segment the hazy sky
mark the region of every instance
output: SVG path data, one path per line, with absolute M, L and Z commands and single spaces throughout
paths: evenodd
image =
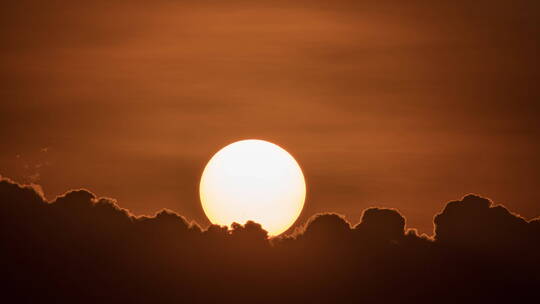
M 98 195 L 116 198 L 119 204 L 137 214 L 151 214 L 166 207 L 201 223 L 208 223 L 198 200 L 198 182 L 205 164 L 216 151 L 233 141 L 249 138 L 265 139 L 278 144 L 293 154 L 303 168 L 308 182 L 308 199 L 299 223 L 318 211 L 340 212 L 356 224 L 362 210 L 370 206 L 397 207 L 407 218 L 407 225 L 431 234 L 432 216 L 448 202 L 471 192 L 489 197 L 528 218 L 540 215 L 540 144 L 539 103 L 540 5 L 538 1 L 453 1 L 443 4 L 433 1 L 306 1 L 288 1 L 26 1 L 12 1 L 3 5 L 0 15 L 0 137 L 0 174 L 22 182 L 38 182 L 49 199 L 71 188 L 88 188 Z

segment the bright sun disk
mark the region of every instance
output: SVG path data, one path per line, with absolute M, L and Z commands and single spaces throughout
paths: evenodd
M 299 216 L 304 204 L 306 192 L 306 187 L 302 170 L 294 158 L 286 151 L 280 147 L 267 141 L 250 139 L 235 142 L 221 149 L 210 159 L 203 172 L 200 183 L 200 199 L 205 213 L 213 224 L 225 225 L 229 226 L 234 222 L 243 224 L 249 220 L 259 223 L 272 235 L 277 235 L 287 230 Z

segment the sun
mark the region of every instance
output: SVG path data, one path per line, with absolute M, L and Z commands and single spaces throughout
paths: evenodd
M 304 176 L 300 167 L 296 161 L 287 151 L 275 144 L 262 140 L 250 139 L 235 142 L 219 150 L 210 160 L 204 170 L 201 178 L 199 191 L 203 210 L 213 224 L 225 225 L 229 226 L 234 222 L 243 224 L 249 220 L 259 223 L 272 236 L 279 235 L 288 229 L 299 216 L 304 204 L 306 192 L 306 186 Z

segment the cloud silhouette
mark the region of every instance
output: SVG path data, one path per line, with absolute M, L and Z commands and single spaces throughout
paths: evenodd
M 364 211 L 362 215 L 361 221 L 355 228 L 362 236 L 372 240 L 391 241 L 399 241 L 405 236 L 405 219 L 398 211 L 391 209 L 369 208 Z
M 490 200 L 474 195 L 467 195 L 460 201 L 453 201 L 448 203 L 442 212 L 434 218 L 435 228 L 435 238 L 438 242 L 446 244 L 450 246 L 466 246 L 468 250 L 476 250 L 489 251 L 514 250 L 515 247 L 522 247 L 533 241 L 533 235 L 529 232 L 534 224 L 529 223 L 519 216 L 511 213 L 502 205 L 494 206 Z
M 21 185 L 3 177 L 0 181 L 0 214 L 3 296 L 17 302 L 173 302 L 206 303 L 213 302 L 300 303 L 398 302 L 402 303 L 515 302 L 534 296 L 539 283 L 540 219 L 526 220 L 489 200 L 475 195 L 467 195 L 462 200 L 449 202 L 434 219 L 434 238 L 419 236 L 414 229 L 405 230 L 406 219 L 395 209 L 369 208 L 363 212 L 360 222 L 353 226 L 340 215 L 331 213 L 313 215 L 297 233 L 270 239 L 261 225 L 250 221 L 244 224 L 235 223 L 229 228 L 212 224 L 205 229 L 168 209 L 153 216 L 136 216 L 118 206 L 114 199 L 100 198 L 88 190 L 73 190 L 48 202 L 37 186 Z

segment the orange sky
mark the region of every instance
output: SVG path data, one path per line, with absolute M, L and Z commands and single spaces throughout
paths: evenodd
M 431 234 L 432 216 L 448 202 L 472 191 L 491 198 L 528 218 L 540 215 L 539 100 L 540 7 L 537 1 L 459 1 L 446 4 L 416 1 L 278 1 L 162 1 L 95 1 L 87 4 L 70 1 L 18 1 L 3 5 L 0 15 L 1 54 L 0 83 L 0 174 L 22 181 L 40 183 L 49 199 L 71 188 L 85 187 L 100 195 L 117 198 L 120 205 L 140 214 L 168 208 L 204 224 L 208 223 L 198 202 L 198 181 L 207 160 L 221 147 L 236 140 L 254 137 L 275 142 L 293 154 L 305 171 L 309 197 L 299 222 L 319 211 L 341 212 L 356 224 L 363 209 L 370 206 L 397 207 L 408 219 L 407 225 Z

